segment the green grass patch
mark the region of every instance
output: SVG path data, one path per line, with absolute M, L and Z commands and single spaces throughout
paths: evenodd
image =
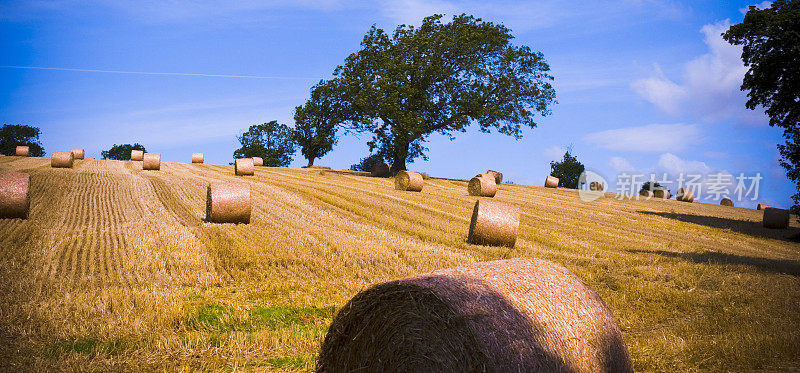
M 313 363 L 314 358 L 310 356 L 292 356 L 290 357 L 282 357 L 270 359 L 268 361 L 268 365 L 273 368 L 279 369 L 296 368 L 304 368 L 309 366 Z
M 191 330 L 215 332 L 219 333 L 240 332 L 254 332 L 265 329 L 274 330 L 299 327 L 304 330 L 314 331 L 318 329 L 325 331 L 318 326 L 321 322 L 332 318 L 335 311 L 335 306 L 321 307 L 305 307 L 283 306 L 264 307 L 258 306 L 249 310 L 238 311 L 232 308 L 217 304 L 201 304 L 194 309 L 181 324 L 185 328 Z
M 53 357 L 71 353 L 87 355 L 114 355 L 119 354 L 128 349 L 129 344 L 121 339 L 114 339 L 106 341 L 92 338 L 76 338 L 78 339 L 63 340 L 51 345 L 48 350 L 48 355 Z

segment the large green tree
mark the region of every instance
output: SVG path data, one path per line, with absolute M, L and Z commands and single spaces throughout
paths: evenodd
M 578 189 L 580 185 L 579 184 L 580 175 L 585 171 L 585 166 L 580 162 L 579 162 L 575 156 L 571 154 L 572 150 L 570 147 L 565 153 L 561 161 L 551 161 L 550 165 L 551 167 L 551 176 L 559 178 L 559 183 L 562 187 L 574 189 Z
M 345 102 L 336 96 L 342 92 L 333 86 L 338 81 L 321 81 L 311 89 L 311 98 L 303 105 L 295 108 L 294 117 L 295 122 L 294 139 L 301 149 L 301 153 L 308 161 L 308 166 L 313 166 L 314 160 L 322 157 L 330 151 L 337 142 L 337 129 L 345 120 L 345 110 L 342 106 Z
M 146 153 L 146 150 L 144 146 L 138 143 L 134 144 L 121 144 L 119 145 L 115 144 L 108 150 L 101 151 L 101 156 L 103 159 L 124 160 L 131 160 L 131 150 L 140 150 Z
M 0 129 L 0 154 L 11 156 L 15 155 L 17 146 L 29 146 L 29 156 L 40 157 L 44 155 L 44 149 L 39 141 L 40 130 L 39 128 L 26 125 L 20 125 L 4 124 Z
M 783 128 L 786 143 L 777 147 L 782 155 L 781 164 L 787 171 L 787 175 L 796 185 L 797 193 L 793 196 L 795 213 L 800 213 L 800 0 L 776 0 L 768 8 L 760 9 L 750 5 L 742 23 L 734 25 L 722 36 L 731 44 L 744 46 L 741 57 L 748 69 L 740 89 L 748 92 L 747 108 L 754 110 L 759 107 L 766 108 L 765 112 L 770 118 L 769 125 Z
M 470 123 L 477 122 L 483 132 L 497 131 L 518 138 L 522 136 L 521 126 L 535 127 L 534 113 L 549 114 L 549 106 L 555 101 L 555 92 L 550 83 L 549 67 L 542 54 L 526 46 L 511 45 L 513 37 L 506 27 L 462 14 L 443 24 L 441 14 L 425 18 L 419 27 L 400 25 L 391 35 L 374 25 L 363 39 L 360 50 L 347 57 L 344 64 L 336 68 L 334 75 L 342 94 L 337 96 L 350 108 L 350 121 L 357 130 L 373 133 L 370 148 L 392 163 L 392 172 L 406 169 L 406 164 L 421 156 L 426 160 L 424 143 L 430 134 L 437 133 L 451 136 L 456 131 L 464 132 Z
M 250 126 L 248 130 L 237 137 L 242 146 L 234 152 L 234 158 L 242 158 L 259 157 L 263 158 L 263 166 L 280 167 L 288 166 L 291 162 L 295 149 L 295 145 L 292 129 L 285 125 L 274 120 L 263 124 Z

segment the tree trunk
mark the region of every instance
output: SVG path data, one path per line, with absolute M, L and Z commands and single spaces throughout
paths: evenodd
M 315 158 L 312 157 L 308 159 L 308 163 L 307 167 L 309 167 L 313 166 Z
M 410 143 L 397 143 L 396 141 L 396 146 L 390 172 L 392 175 L 396 174 L 400 171 L 406 170 L 406 159 L 408 154 Z

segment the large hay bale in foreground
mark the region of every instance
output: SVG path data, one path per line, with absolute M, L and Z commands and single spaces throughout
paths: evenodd
M 217 223 L 249 223 L 252 209 L 251 200 L 250 185 L 246 183 L 230 182 L 216 182 L 210 184 L 207 188 L 206 221 Z
M 559 184 L 559 179 L 557 178 L 552 176 L 548 176 L 545 182 L 545 184 L 544 186 L 548 188 L 557 188 Z
M 75 161 L 76 160 L 80 160 L 84 159 L 85 155 L 85 150 L 81 148 L 74 148 L 70 150 L 73 153 Z
M 254 167 L 255 166 L 263 166 L 263 158 L 259 157 L 252 157 Z
M 194 163 L 200 164 L 204 163 L 204 153 L 192 153 L 191 162 L 191 163 L 195 164 Z
M 517 237 L 519 226 L 519 208 L 516 206 L 488 200 L 479 199 L 475 204 L 472 214 L 467 242 L 473 244 L 481 245 L 514 247 Z
M 757 210 L 765 210 L 765 209 L 770 207 L 769 205 L 765 204 L 757 204 Z
M 373 165 L 370 173 L 372 177 L 385 177 L 389 176 L 390 172 L 390 167 L 386 163 L 380 162 Z
M 684 202 L 692 203 L 694 200 L 695 196 L 693 190 L 686 188 L 679 188 L 676 195 L 676 200 Z
M 776 229 L 784 229 L 789 228 L 790 214 L 789 210 L 782 209 L 776 208 L 768 207 L 764 209 L 763 218 L 763 225 L 765 228 Z
M 728 198 L 724 198 L 720 201 L 720 205 L 725 206 L 729 206 L 733 207 L 734 206 L 734 202 L 730 199 Z
M 471 179 L 468 184 L 468 194 L 472 196 L 491 197 L 495 197 L 497 190 L 497 185 L 493 177 L 485 174 L 479 174 Z
M 140 150 L 131 150 L 131 161 L 142 161 L 144 156 L 144 151 Z
M 671 197 L 671 193 L 666 189 L 657 189 L 653 191 L 653 194 L 654 198 L 661 199 L 670 199 Z
M 240 158 L 235 160 L 234 167 L 235 175 L 240 176 L 254 175 L 254 162 L 252 158 Z
M 395 186 L 397 190 L 419 192 L 423 189 L 424 182 L 423 178 L 421 174 L 415 172 L 405 171 L 400 171 L 395 178 Z
M 491 170 L 487 170 L 484 174 L 494 178 L 496 184 L 501 184 L 503 179 L 503 174 L 499 172 Z
M 143 162 L 142 166 L 143 170 L 160 170 L 160 161 L 161 157 L 160 153 L 145 153 L 143 157 Z
M 632 372 L 631 361 L 621 333 L 609 309 L 599 296 L 576 276 L 561 265 L 539 259 L 512 259 L 485 262 L 466 267 L 446 269 L 419 276 L 376 285 L 356 295 L 336 314 L 321 347 L 317 362 L 318 372 L 563 372 Z
M 74 163 L 74 154 L 70 151 L 54 151 L 51 158 L 51 167 L 56 168 L 72 168 Z
M 0 218 L 19 218 L 24 219 L 28 217 L 30 202 L 29 192 L 30 178 L 29 174 L 14 172 L 2 172 L 0 175 Z
M 15 155 L 17 156 L 28 157 L 30 152 L 29 146 L 16 146 L 15 151 Z

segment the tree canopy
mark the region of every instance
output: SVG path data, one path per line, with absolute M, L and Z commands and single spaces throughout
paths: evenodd
M 36 127 L 25 125 L 20 125 L 4 124 L 0 129 L 0 154 L 11 156 L 15 155 L 17 146 L 29 146 L 29 156 L 40 157 L 44 155 L 44 149 L 39 140 L 40 129 Z
M 361 158 L 358 163 L 354 164 L 350 166 L 350 170 L 359 171 L 364 171 L 371 172 L 375 164 L 382 163 L 384 159 L 380 155 L 376 154 L 372 154 L 364 158 Z
M 131 150 L 140 150 L 146 153 L 146 150 L 144 146 L 138 143 L 134 144 L 119 144 L 121 145 L 114 144 L 109 150 L 105 150 L 101 152 L 101 156 L 103 159 L 124 160 L 131 160 Z
M 781 164 L 787 171 L 787 177 L 796 183 L 797 193 L 793 196 L 795 212 L 800 213 L 800 0 L 776 0 L 767 8 L 761 10 L 751 5 L 742 22 L 733 26 L 722 36 L 731 44 L 744 46 L 741 57 L 748 69 L 740 89 L 748 92 L 747 108 L 754 110 L 760 107 L 766 108 L 765 113 L 770 117 L 769 124 L 783 128 L 786 143 L 777 147 L 782 155 Z
M 263 166 L 284 167 L 289 165 L 292 160 L 296 145 L 293 138 L 293 131 L 289 127 L 274 120 L 263 124 L 250 126 L 248 130 L 237 137 L 242 146 L 233 153 L 234 158 L 240 158 L 261 157 L 264 161 Z
M 314 160 L 322 157 L 330 151 L 337 142 L 337 130 L 339 125 L 345 121 L 342 105 L 344 101 L 335 96 L 342 92 L 334 88 L 335 81 L 328 82 L 322 81 L 312 88 L 310 99 L 303 105 L 295 108 L 294 117 L 295 122 L 294 139 L 301 149 L 301 153 L 308 161 L 308 166 L 313 166 Z
M 544 116 L 550 114 L 549 107 L 555 101 L 555 92 L 550 83 L 549 67 L 542 54 L 526 46 L 511 45 L 513 37 L 506 27 L 463 14 L 455 17 L 448 23 L 442 23 L 442 14 L 425 18 L 419 27 L 400 25 L 391 35 L 374 25 L 364 37 L 359 51 L 350 55 L 334 72 L 337 89 L 342 91 L 337 97 L 348 110 L 347 117 L 355 130 L 372 133 L 373 137 L 368 145 L 384 158 L 392 161 L 392 172 L 406 169 L 406 164 L 419 156 L 426 160 L 424 143 L 430 134 L 437 133 L 451 136 L 455 131 L 465 132 L 470 122 L 477 122 L 483 132 L 496 131 L 519 139 L 522 135 L 521 126 L 536 127 L 534 116 L 537 112 Z
M 668 188 L 663 187 L 660 183 L 653 181 L 650 181 L 643 183 L 641 189 L 640 188 L 640 193 L 643 191 L 651 191 L 653 192 L 657 190 L 665 190 L 671 194 L 671 193 Z
M 559 179 L 559 184 L 565 188 L 578 189 L 580 185 L 579 184 L 580 175 L 585 171 L 585 167 L 582 163 L 578 161 L 576 157 L 571 154 L 572 150 L 568 149 L 565 153 L 562 160 L 557 162 L 553 161 L 550 162 L 551 170 L 551 175 Z

